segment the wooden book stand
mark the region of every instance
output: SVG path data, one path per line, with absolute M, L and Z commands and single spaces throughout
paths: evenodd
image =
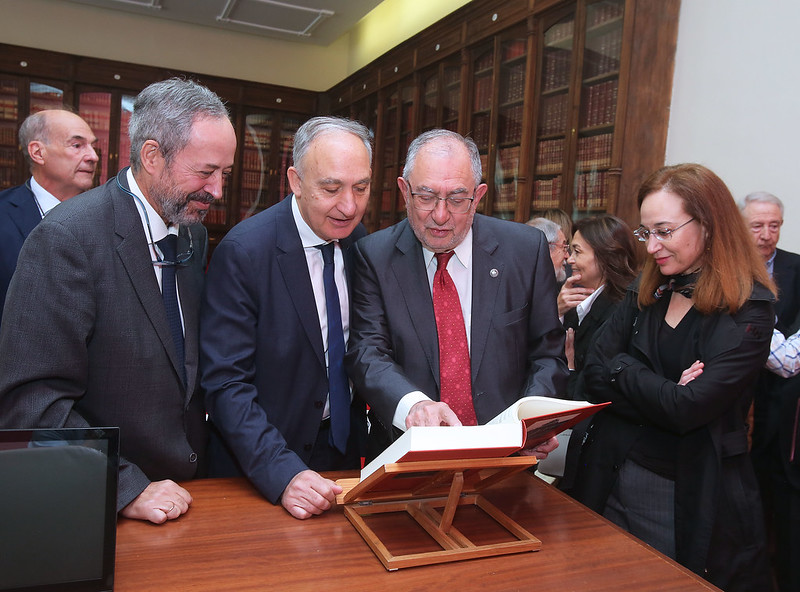
M 535 464 L 535 457 L 505 457 L 500 458 L 420 461 L 385 465 L 364 479 L 344 479 L 336 482 L 344 488 L 336 501 L 344 506 L 344 513 L 388 570 L 529 551 L 541 549 L 541 542 L 480 495 L 477 492 Z M 439 550 L 394 555 L 364 519 L 368 516 L 396 512 L 406 512 L 441 546 Z M 458 506 L 475 505 L 516 539 L 508 542 L 476 544 L 452 525 Z

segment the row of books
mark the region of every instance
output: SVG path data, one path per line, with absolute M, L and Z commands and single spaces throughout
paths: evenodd
M 556 23 L 545 31 L 544 42 L 545 46 L 552 46 L 571 38 L 574 32 L 574 20 L 570 19 L 569 21 Z
M 0 149 L 0 166 L 5 167 L 12 167 L 16 166 L 17 160 L 17 155 L 20 153 L 15 149 L 4 148 L 6 149 Z
M 533 191 L 533 209 L 536 210 L 559 207 L 560 205 L 560 196 L 562 184 L 562 178 L 560 175 L 555 177 L 547 179 L 538 179 L 534 180 Z
M 611 161 L 613 137 L 613 133 L 606 133 L 593 136 L 580 137 L 578 140 L 577 155 L 577 163 L 579 167 L 607 167 L 611 165 Z
M 568 104 L 568 94 L 560 94 L 551 96 L 543 97 L 541 101 L 538 131 L 539 135 L 547 135 L 559 133 L 565 133 L 569 113 Z
M 516 193 L 517 185 L 516 181 L 510 181 L 510 182 L 495 184 L 495 191 L 493 212 L 506 211 L 513 211 L 516 207 Z
M 479 72 L 493 68 L 494 58 L 494 54 L 493 50 L 489 50 L 480 56 L 478 58 L 474 63 L 474 71 Z
M 593 171 L 585 173 L 581 173 L 576 176 L 576 181 L 575 194 L 573 200 L 573 208 L 577 210 L 589 210 L 604 211 L 607 209 L 608 195 L 608 175 L 607 171 Z
M 523 129 L 523 105 L 519 104 L 512 107 L 504 109 L 501 113 L 499 119 L 498 138 L 498 142 L 503 143 L 512 143 L 521 141 Z
M 262 129 L 249 127 L 244 138 L 244 149 L 266 150 L 269 151 L 271 146 L 271 130 L 264 130 Z
M 597 84 L 583 87 L 582 93 L 581 122 L 581 127 L 591 127 L 603 125 L 613 124 L 616 112 L 618 89 L 618 80 L 614 79 Z
M 265 156 L 268 156 L 268 148 L 263 150 L 246 146 L 242 154 L 242 165 L 243 169 L 256 170 L 260 170 L 267 167 Z
M 523 100 L 525 88 L 525 63 L 520 63 L 506 69 L 507 74 L 503 80 L 503 90 L 501 93 L 501 103 L 508 103 Z
M 526 54 L 527 46 L 526 39 L 522 38 L 505 42 L 502 47 L 502 52 L 501 54 L 503 62 L 513 60 Z
M 499 149 L 497 156 L 497 164 L 504 175 L 517 175 L 519 170 L 520 155 L 521 147 L 519 145 Z
M 12 97 L 6 96 L 0 96 L 0 120 L 16 121 L 18 117 L 18 102 L 16 96 Z
M 224 203 L 215 202 L 217 203 L 211 205 L 206 215 L 205 224 L 217 224 L 222 225 L 226 224 L 227 218 L 226 211 L 226 207 Z
M 584 73 L 583 75 L 585 79 L 619 70 L 621 50 L 622 48 L 622 29 L 618 28 L 610 31 L 590 40 L 587 40 L 587 45 L 584 55 Z
M 241 185 L 243 192 L 249 189 L 260 190 L 266 185 L 266 177 L 265 173 L 259 170 L 243 170 L 241 177 Z
M 444 73 L 444 82 L 445 86 L 460 85 L 461 79 L 461 67 L 446 67 Z
M 570 68 L 572 56 L 572 52 L 568 50 L 564 50 L 556 48 L 546 48 L 544 56 L 544 64 L 542 76 L 542 85 L 544 92 L 569 85 Z
M 537 142 L 535 170 L 537 174 L 557 173 L 562 170 L 564 157 L 564 138 L 560 138 Z
M 606 0 L 589 5 L 587 11 L 587 28 L 596 27 L 611 21 L 621 18 L 624 14 L 624 0 Z
M 491 76 L 482 76 L 475 79 L 473 99 L 473 110 L 476 111 L 488 110 L 491 106 L 492 96 L 492 86 L 493 82 Z
M 15 127 L 11 126 L 0 126 L 0 145 L 13 146 L 18 146 L 18 140 L 17 133 Z
M 80 117 L 84 119 L 91 129 L 97 134 L 100 132 L 108 132 L 110 129 L 110 106 L 106 107 L 101 106 L 97 107 L 88 107 L 83 104 L 82 103 L 79 112 Z
M 472 138 L 480 149 L 487 149 L 489 145 L 490 123 L 490 119 L 488 114 L 480 114 L 474 116 L 473 119 Z
M 97 106 L 98 107 L 104 107 L 110 110 L 111 104 L 111 93 L 103 92 L 86 92 L 80 94 L 79 107 L 81 110 L 85 107 Z

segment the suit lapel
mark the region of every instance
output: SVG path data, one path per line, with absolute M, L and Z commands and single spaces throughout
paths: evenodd
M 429 362 L 431 372 L 438 388 L 439 384 L 438 343 L 432 297 L 429 287 L 421 246 L 408 223 L 404 221 L 405 226 L 396 242 L 394 255 L 391 265 L 412 324 L 420 342 L 424 353 Z
M 120 241 L 117 246 L 117 252 L 140 302 L 155 331 L 163 345 L 178 376 L 181 374 L 160 291 L 151 260 L 147 251 L 147 241 L 134 200 L 120 189 L 112 187 L 112 197 L 114 209 L 114 230 Z M 126 169 L 119 173 L 120 183 L 127 184 L 124 173 Z
M 33 194 L 26 184 L 22 190 L 14 192 L 9 198 L 9 202 L 14 208 L 10 210 L 10 218 L 18 229 L 24 240 L 33 229 L 41 220 L 41 215 Z
M 499 243 L 495 236 L 487 231 L 481 223 L 480 215 L 476 215 L 473 224 L 473 272 L 472 288 L 471 353 L 472 379 L 475 384 L 482 359 L 484 354 L 496 300 L 502 280 L 504 268 L 504 263 L 496 259 L 494 255 Z
M 305 253 L 299 235 L 291 210 L 291 198 L 286 198 L 276 206 L 276 241 L 278 250 L 277 259 L 283 278 L 302 326 L 314 350 L 321 365 L 325 367 L 324 349 L 318 315 Z

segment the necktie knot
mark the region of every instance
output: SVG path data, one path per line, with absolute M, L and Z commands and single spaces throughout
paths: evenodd
M 454 251 L 449 251 L 442 253 L 435 253 L 435 257 L 437 261 L 437 269 L 442 270 L 446 269 L 447 265 L 454 254 Z
M 334 241 L 321 245 L 317 245 L 317 247 L 322 253 L 323 257 L 323 261 L 325 265 L 333 264 L 334 261 L 335 243 Z

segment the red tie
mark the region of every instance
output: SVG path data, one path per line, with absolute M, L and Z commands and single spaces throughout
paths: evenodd
M 436 253 L 437 267 L 433 283 L 433 301 L 438 334 L 440 369 L 440 400 L 448 404 L 464 425 L 476 425 L 477 421 L 472 400 L 470 360 L 464 321 L 456 287 L 446 267 L 454 251 L 443 253 Z

